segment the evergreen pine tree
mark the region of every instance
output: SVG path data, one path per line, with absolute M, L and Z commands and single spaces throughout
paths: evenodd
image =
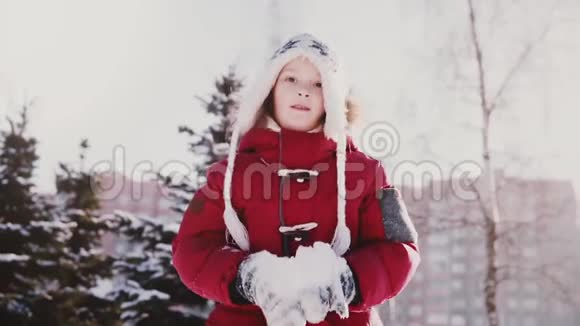
M 41 316 L 45 325 L 57 325 L 54 315 L 47 311 L 53 300 L 51 293 L 58 288 L 57 278 L 59 273 L 58 261 L 65 240 L 69 234 L 69 226 L 55 219 L 50 214 L 53 207 L 42 197 L 33 192 L 34 184 L 32 180 L 37 158 L 36 149 L 37 139 L 26 135 L 28 120 L 27 114 L 30 104 L 23 106 L 18 122 L 8 118 L 9 130 L 0 132 L 0 325 L 33 325 L 35 319 Z
M 88 140 L 81 140 L 79 158 L 80 168 L 77 170 L 61 162 L 56 177 L 56 187 L 59 206 L 55 211 L 66 225 L 73 225 L 69 236 L 65 242 L 60 263 L 60 271 L 59 275 L 60 291 L 54 295 L 56 303 L 55 312 L 60 324 L 81 325 L 112 325 L 119 319 L 119 310 L 114 301 L 97 295 L 91 290 L 97 285 L 99 280 L 106 280 L 112 277 L 113 258 L 103 253 L 101 247 L 101 235 L 105 231 L 117 226 L 113 221 L 98 216 L 99 203 L 97 193 L 99 185 L 94 175 L 83 170 L 86 153 L 89 147 Z
M 173 208 L 178 214 L 183 214 L 188 204 L 195 193 L 206 181 L 205 177 L 207 169 L 211 164 L 227 157 L 231 135 L 231 126 L 233 112 L 237 106 L 238 102 L 237 96 L 242 86 L 241 80 L 235 75 L 234 68 L 230 67 L 228 73 L 214 82 L 216 91 L 211 95 L 209 101 L 200 97 L 196 97 L 201 103 L 206 112 L 216 121 L 206 129 L 197 132 L 188 126 L 184 125 L 179 126 L 178 131 L 185 134 L 191 138 L 188 144 L 189 150 L 195 157 L 194 174 L 195 178 L 192 180 L 185 179 L 178 181 L 166 176 L 160 176 L 164 181 L 165 185 L 172 190 L 170 194 L 174 199 L 177 205 Z
M 122 308 L 122 319 L 125 323 L 135 325 L 202 325 L 213 307 L 213 302 L 209 302 L 186 288 L 179 278 L 171 263 L 171 243 L 177 232 L 180 221 L 168 221 L 160 217 L 151 218 L 118 212 L 116 217 L 122 220 L 119 229 L 129 243 L 128 252 L 115 263 L 115 271 L 124 278 L 110 295 L 118 300 Z M 216 119 L 205 131 L 197 132 L 186 126 L 179 126 L 179 132 L 189 135 L 192 139 L 189 146 L 196 159 L 195 174 L 199 179 L 177 181 L 167 176 L 158 175 L 164 186 L 169 187 L 170 193 L 176 204 L 173 209 L 181 214 L 197 189 L 205 182 L 205 171 L 210 164 L 227 156 L 230 119 L 230 115 L 237 102 L 235 96 L 241 87 L 241 83 L 231 67 L 229 73 L 215 82 L 216 91 L 209 101 L 199 98 L 206 112 Z

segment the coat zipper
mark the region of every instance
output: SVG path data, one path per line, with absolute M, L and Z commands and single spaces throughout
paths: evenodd
M 283 185 L 284 177 L 279 177 L 279 215 L 280 227 L 285 227 L 285 222 L 283 212 L 283 201 L 282 197 Z M 282 237 L 282 247 L 284 256 L 290 256 L 290 250 L 289 246 L 288 237 L 283 233 L 281 233 Z M 282 131 L 278 132 L 279 138 L 279 149 L 278 166 L 278 170 L 282 163 Z

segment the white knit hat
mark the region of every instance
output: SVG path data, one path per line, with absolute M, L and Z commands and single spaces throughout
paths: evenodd
M 232 205 L 231 199 L 232 179 L 234 168 L 235 158 L 240 137 L 253 127 L 263 112 L 263 103 L 273 87 L 282 68 L 292 60 L 298 57 L 304 57 L 310 60 L 320 72 L 321 78 L 323 98 L 326 115 L 323 131 L 327 138 L 334 140 L 337 144 L 337 186 L 338 191 L 337 224 L 331 246 L 338 255 L 343 255 L 348 249 L 350 245 L 350 231 L 346 225 L 345 210 L 346 206 L 345 163 L 346 159 L 347 115 L 346 101 L 348 90 L 344 71 L 336 54 L 329 49 L 327 45 L 309 34 L 300 34 L 291 38 L 279 48 L 269 60 L 264 69 L 250 86 L 242 95 L 233 130 L 224 184 L 224 201 L 225 205 L 224 218 L 227 230 L 239 247 L 245 251 L 249 251 L 249 239 L 247 230 L 239 218 Z

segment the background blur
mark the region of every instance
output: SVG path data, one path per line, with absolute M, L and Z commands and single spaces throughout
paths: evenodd
M 392 182 L 401 188 L 420 234 L 423 261 L 410 285 L 396 298 L 378 308 L 386 325 L 580 325 L 580 289 L 574 277 L 580 274 L 580 218 L 578 206 L 580 181 L 577 121 L 580 117 L 580 38 L 574 36 L 580 25 L 580 2 L 576 0 L 461 0 L 438 2 L 423 0 L 355 1 L 62 1 L 0 0 L 0 323 L 4 325 L 65 324 L 101 325 L 200 324 L 214 305 L 184 289 L 171 265 L 170 243 L 177 230 L 185 206 L 203 181 L 206 166 L 224 156 L 226 116 L 236 105 L 238 91 L 250 81 L 274 48 L 295 33 L 308 32 L 328 42 L 343 58 L 355 92 L 364 107 L 364 122 L 353 132 L 362 151 L 383 161 Z

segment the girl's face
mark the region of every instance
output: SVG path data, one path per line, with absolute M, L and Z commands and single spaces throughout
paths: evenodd
M 322 122 L 322 118 L 324 111 L 321 78 L 319 71 L 308 59 L 299 57 L 294 59 L 284 66 L 279 75 L 273 89 L 274 105 L 274 118 L 281 127 L 301 131 L 306 131 L 321 130 Z

